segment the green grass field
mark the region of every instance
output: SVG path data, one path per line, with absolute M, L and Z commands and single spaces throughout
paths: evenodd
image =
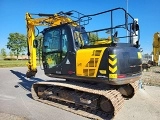
M 11 67 L 25 67 L 26 66 L 27 68 L 26 62 L 27 64 L 28 60 L 0 60 L 0 68 Z M 37 66 L 39 63 L 39 61 L 37 61 Z

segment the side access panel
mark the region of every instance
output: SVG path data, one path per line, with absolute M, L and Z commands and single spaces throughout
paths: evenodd
M 105 51 L 106 47 L 102 47 L 104 48 L 93 48 L 85 49 L 81 49 L 76 52 L 76 76 L 89 77 L 95 77 L 93 78 L 97 77 L 97 75 L 99 68 L 103 55 L 104 51 Z M 105 74 L 105 71 L 101 70 L 101 74 L 103 71 Z

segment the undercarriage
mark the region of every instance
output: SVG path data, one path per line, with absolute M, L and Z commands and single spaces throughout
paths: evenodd
M 117 86 L 112 86 L 105 84 L 101 84 L 91 83 L 93 84 L 86 83 L 66 81 L 49 81 L 45 82 L 41 82 L 33 84 L 32 89 L 32 96 L 35 100 L 54 106 L 71 112 L 79 115 L 82 116 L 93 119 L 112 119 L 116 114 L 122 107 L 124 102 L 124 97 L 127 98 L 132 98 L 135 93 L 138 87 L 137 87 L 135 83 L 127 84 L 129 85 Z

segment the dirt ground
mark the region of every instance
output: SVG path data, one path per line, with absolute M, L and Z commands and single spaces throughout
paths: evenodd
M 141 81 L 142 79 L 142 84 L 145 85 L 156 86 L 160 86 L 160 66 L 156 66 L 158 67 L 151 67 L 148 71 L 144 70 L 142 74 Z
M 10 114 L 4 113 L 0 113 L 0 120 L 29 120 L 25 118 L 20 116 Z

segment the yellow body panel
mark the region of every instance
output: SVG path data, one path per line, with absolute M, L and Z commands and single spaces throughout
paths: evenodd
M 117 59 L 112 60 L 110 59 L 109 58 L 109 62 L 111 65 L 115 65 L 117 63 Z
M 109 74 L 109 78 L 116 79 L 117 78 L 117 74 Z
M 94 45 L 105 44 L 111 44 L 111 39 L 105 39 L 107 40 L 96 41 L 94 44 Z
M 109 69 L 111 73 L 115 73 L 117 70 L 117 66 L 113 67 L 113 68 L 109 66 Z
M 116 55 L 112 54 L 113 55 L 109 55 L 109 60 L 108 58 L 109 66 L 109 78 L 115 79 L 116 77 L 117 79 L 117 68 L 118 70 L 117 63 L 117 59 Z
M 141 52 L 137 52 L 138 58 L 139 59 L 143 58 L 142 57 L 142 56 Z
M 102 74 L 107 74 L 106 70 L 100 70 L 98 71 Z
M 81 49 L 76 52 L 76 75 L 79 76 L 92 77 L 96 77 L 100 63 L 101 60 L 105 49 L 107 48 L 105 47 L 101 48 L 95 48 L 85 49 Z M 102 73 L 104 73 L 106 72 L 101 70 Z
M 108 55 L 112 58 L 115 58 L 117 56 L 113 54 L 114 55 Z

